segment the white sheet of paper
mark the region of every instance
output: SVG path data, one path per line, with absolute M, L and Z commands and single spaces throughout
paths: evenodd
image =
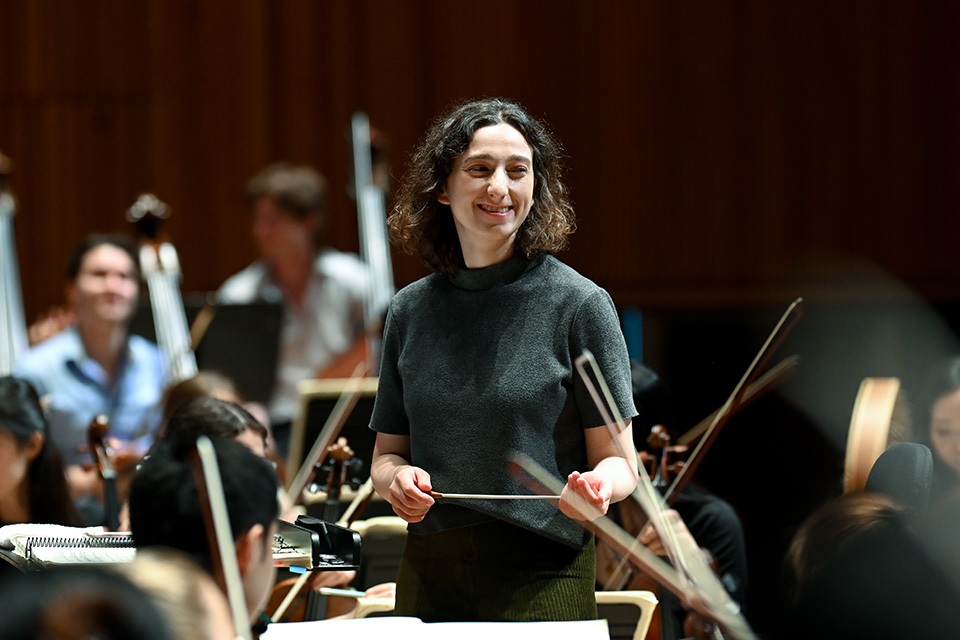
M 348 637 L 352 640 L 381 640 L 387 637 L 416 637 L 420 640 L 443 639 L 455 638 L 461 640 L 538 640 L 611 640 L 606 620 L 599 620 L 552 622 L 469 622 L 425 623 L 417 618 L 409 617 L 389 616 L 347 620 L 327 620 L 307 622 L 270 624 L 261 640 L 313 640 L 330 637 Z

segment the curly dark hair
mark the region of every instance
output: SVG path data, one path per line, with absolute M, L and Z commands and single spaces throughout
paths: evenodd
M 411 157 L 409 172 L 400 187 L 396 203 L 388 218 L 391 241 L 406 253 L 419 256 L 428 267 L 439 272 L 452 272 L 463 265 L 462 251 L 449 205 L 439 203 L 438 197 L 450 174 L 456 158 L 466 151 L 477 129 L 503 123 L 509 124 L 521 133 L 533 151 L 534 188 L 532 209 L 516 235 L 516 250 L 529 259 L 543 253 L 552 253 L 568 247 L 568 236 L 575 231 L 574 211 L 563 178 L 563 149 L 543 124 L 529 115 L 519 104 L 502 98 L 488 98 L 465 102 L 455 106 L 435 121 Z

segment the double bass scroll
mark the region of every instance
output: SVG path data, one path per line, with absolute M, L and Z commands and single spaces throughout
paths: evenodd
M 181 273 L 178 255 L 173 245 L 161 237 L 162 222 L 169 217 L 169 207 L 152 193 L 145 193 L 140 195 L 136 201 L 127 211 L 126 218 L 135 225 L 143 237 L 140 253 L 140 265 L 149 290 L 158 345 L 163 353 L 169 367 L 171 381 L 176 382 L 195 376 L 198 370 L 180 290 Z

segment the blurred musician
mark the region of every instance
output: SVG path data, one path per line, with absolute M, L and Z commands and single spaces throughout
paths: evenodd
M 91 458 L 85 447 L 88 426 L 97 413 L 106 415 L 110 425 L 109 442 L 114 449 L 118 470 L 132 466 L 151 444 L 159 423 L 158 403 L 165 385 L 166 367 L 156 345 L 138 336 L 130 335 L 128 329 L 138 301 L 140 277 L 136 245 L 127 235 L 95 234 L 86 238 L 74 249 L 67 262 L 66 298 L 76 317 L 75 324 L 35 346 L 17 361 L 13 374 L 29 380 L 48 404 L 47 415 L 51 437 L 63 454 L 71 491 L 83 509 L 89 507 L 100 485 L 96 470 L 83 468 Z
M 131 485 L 129 504 L 131 530 L 138 549 L 159 546 L 182 550 L 208 571 L 213 571 L 213 561 L 205 530 L 204 519 L 191 462 L 196 440 L 188 437 L 159 441 L 141 466 Z M 273 562 L 272 545 L 277 529 L 276 520 L 279 512 L 278 485 L 276 475 L 269 463 L 241 443 L 222 438 L 212 440 L 215 449 L 248 612 L 252 622 L 258 619 L 274 586 L 276 570 Z
M 220 302 L 242 304 L 259 300 L 284 303 L 284 317 L 276 381 L 268 409 L 279 450 L 285 454 L 289 437 L 289 424 L 297 408 L 296 384 L 325 370 L 362 338 L 364 317 L 363 298 L 367 283 L 367 269 L 358 256 L 322 246 L 328 213 L 326 209 L 327 189 L 325 178 L 309 166 L 278 163 L 269 166 L 254 177 L 247 186 L 247 199 L 253 213 L 253 232 L 260 254 L 258 260 L 226 281 L 218 292 Z
M 938 362 L 927 372 L 920 388 L 914 391 L 912 409 L 915 439 L 930 448 L 933 455 L 933 473 L 929 496 L 931 515 L 936 516 L 960 495 L 960 356 L 953 355 Z
M 0 380 L 0 525 L 34 522 L 75 526 L 79 524 L 79 517 L 69 495 L 60 454 L 47 436 L 47 427 L 36 392 L 27 381 L 4 375 Z

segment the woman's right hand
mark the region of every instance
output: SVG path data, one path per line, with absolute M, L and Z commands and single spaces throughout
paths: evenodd
M 418 467 L 406 466 L 396 473 L 390 487 L 390 501 L 396 514 L 409 523 L 421 522 L 435 501 L 433 497 L 428 494 L 432 489 L 430 475 L 424 470 Z

